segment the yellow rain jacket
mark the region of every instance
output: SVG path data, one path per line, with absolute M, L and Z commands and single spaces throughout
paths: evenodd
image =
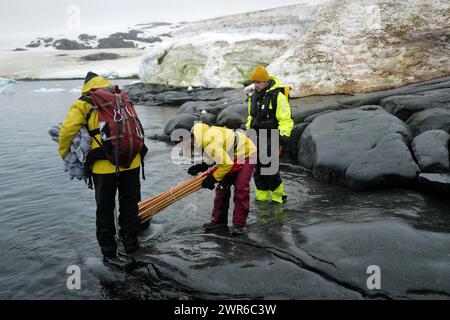
M 294 123 L 291 117 L 291 109 L 287 97 L 283 94 L 278 94 L 277 99 L 277 107 L 275 116 L 278 122 L 278 129 L 280 133 L 280 136 L 284 136 L 289 137 L 291 133 Z M 248 100 L 248 119 L 246 125 L 246 129 L 249 131 L 253 117 L 251 115 L 251 96 Z M 270 92 L 278 88 L 282 88 L 283 86 L 280 81 L 277 77 L 271 76 L 270 79 L 276 83 L 266 92 Z M 268 109 L 273 109 L 271 102 Z
M 222 127 L 214 126 L 209 127 L 208 125 L 201 123 L 196 123 L 192 130 L 194 137 L 194 145 L 197 147 L 202 147 L 206 157 L 205 162 L 212 164 L 214 161 L 219 168 L 212 174 L 217 181 L 221 181 L 231 169 L 234 163 L 234 159 L 232 159 L 227 151 L 233 154 L 231 151 L 235 146 L 235 133 L 233 130 Z M 257 149 L 252 140 L 243 133 L 239 132 L 235 132 L 238 136 L 236 149 L 234 151 L 234 157 L 240 162 L 256 153 Z
M 88 125 L 88 130 L 91 131 L 98 128 L 98 113 L 94 110 L 89 119 L 89 123 L 87 123 L 87 115 L 92 106 L 88 103 L 81 100 L 77 100 L 68 111 L 67 115 L 60 129 L 59 138 L 58 151 L 61 157 L 64 159 L 69 152 L 72 141 L 75 136 L 82 127 Z M 106 174 L 115 173 L 116 169 L 115 165 L 108 160 L 96 160 L 93 165 L 92 172 L 95 174 Z M 82 94 L 87 93 L 90 89 L 108 87 L 112 85 L 107 79 L 98 76 L 91 79 L 82 87 Z M 141 159 L 140 154 L 137 154 L 129 168 L 119 168 L 120 171 L 135 169 L 140 167 Z M 92 138 L 92 143 L 91 150 L 101 146 Z M 99 142 L 101 142 L 100 134 L 96 135 L 96 137 Z

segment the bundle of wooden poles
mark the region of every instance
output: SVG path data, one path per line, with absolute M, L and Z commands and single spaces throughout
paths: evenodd
M 139 203 L 139 218 L 141 223 L 147 222 L 150 218 L 169 206 L 180 200 L 185 197 L 197 191 L 202 188 L 202 182 L 209 174 L 214 172 L 218 167 L 213 167 L 209 169 L 209 170 L 189 179 L 157 195 Z

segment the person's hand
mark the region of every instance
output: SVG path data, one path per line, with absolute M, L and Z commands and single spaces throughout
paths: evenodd
M 196 164 L 190 167 L 187 172 L 191 175 L 194 176 L 201 172 L 207 171 L 208 170 L 208 166 L 206 163 L 202 162 L 201 164 Z
M 215 185 L 218 181 L 216 180 L 212 174 L 209 174 L 202 182 L 202 188 L 206 188 L 214 191 Z

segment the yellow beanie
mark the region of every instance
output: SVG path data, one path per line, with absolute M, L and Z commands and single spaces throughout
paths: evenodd
M 251 80 L 254 81 L 266 82 L 270 80 L 269 74 L 266 68 L 262 67 L 263 66 L 258 66 L 253 72 L 251 76 Z

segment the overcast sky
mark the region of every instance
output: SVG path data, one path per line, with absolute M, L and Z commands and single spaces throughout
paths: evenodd
M 41 0 L 37 1 L 21 0 L 0 0 L 0 33 L 24 32 L 29 31 L 65 29 L 70 15 L 67 11 L 71 5 L 76 5 L 80 10 L 80 28 L 88 28 L 96 26 L 119 25 L 128 25 L 156 21 L 166 21 L 170 22 L 189 21 L 231 14 L 305 2 L 315 3 L 324 1 L 308 0 L 227 0 L 223 1 L 201 0 L 160 0 L 156 1 L 142 0 Z

